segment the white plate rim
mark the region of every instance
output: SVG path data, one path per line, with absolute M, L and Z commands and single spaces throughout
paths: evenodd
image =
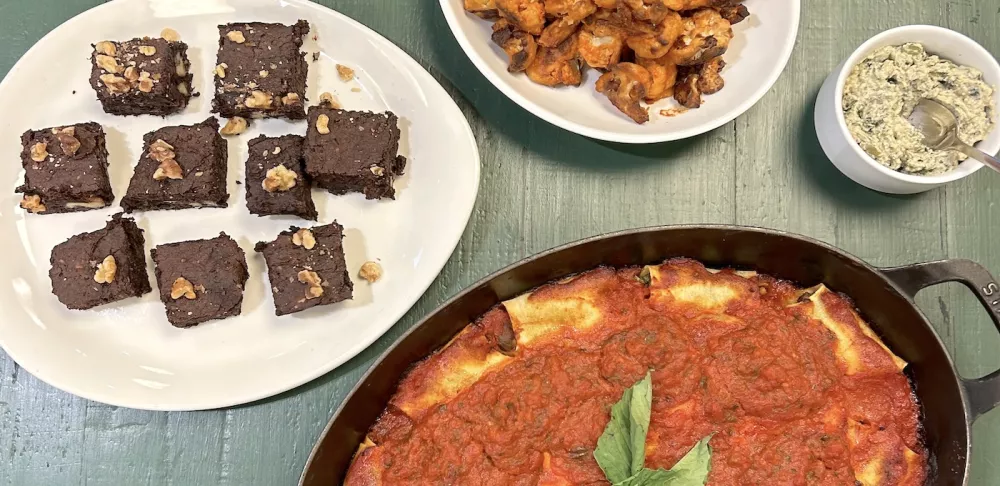
M 410 304 L 401 308 L 391 319 L 384 319 L 387 324 L 380 332 L 372 334 L 371 339 L 360 341 L 346 353 L 298 379 L 262 390 L 257 393 L 220 400 L 205 401 L 194 398 L 184 403 L 137 402 L 99 393 L 72 384 L 55 380 L 31 365 L 25 365 L 24 356 L 14 351 L 0 332 L 0 348 L 19 366 L 47 384 L 65 392 L 89 400 L 115 406 L 154 411 L 189 411 L 219 409 L 255 402 L 289 391 L 315 380 L 354 358 L 389 331 L 424 295 L 429 287 L 434 283 L 460 243 L 473 213 L 481 181 L 481 156 L 476 138 L 466 117 L 448 92 L 424 67 L 401 48 L 371 28 L 331 8 L 305 0 L 280 0 L 280 3 L 311 9 L 325 15 L 330 15 L 361 30 L 397 54 L 428 82 L 426 87 L 439 90 L 449 102 L 444 110 L 452 112 L 461 123 L 465 137 L 469 139 L 476 162 L 472 165 L 475 184 L 471 193 L 461 226 L 462 230 L 452 236 L 447 254 L 435 268 Z M 0 82 L 0 91 L 3 91 L 14 73 L 25 69 L 26 60 L 37 48 L 57 31 L 79 20 L 84 16 L 96 14 L 133 0 L 114 0 L 83 11 L 52 29 L 28 49 L 11 68 Z
M 783 47 L 779 57 L 780 62 L 753 94 L 742 102 L 714 120 L 684 129 L 660 134 L 628 134 L 607 130 L 595 129 L 580 124 L 552 112 L 521 95 L 508 83 L 492 72 L 486 61 L 473 48 L 463 30 L 455 13 L 450 7 L 451 2 L 460 0 L 440 0 L 440 7 L 453 34 L 465 54 L 477 68 L 497 89 L 524 109 L 551 124 L 580 135 L 599 140 L 630 144 L 648 144 L 680 140 L 706 133 L 730 122 L 746 112 L 767 94 L 787 67 L 797 41 L 799 26 L 801 19 L 801 0 L 792 1 L 793 29 L 788 41 Z

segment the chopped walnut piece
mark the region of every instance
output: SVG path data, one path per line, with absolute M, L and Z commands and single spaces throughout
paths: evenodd
M 171 291 L 170 295 L 171 299 L 177 300 L 183 297 L 189 300 L 194 300 L 197 296 L 194 285 L 189 281 L 183 277 L 180 277 L 175 280 L 171 286 Z
M 220 63 L 215 67 L 214 72 L 217 77 L 221 78 L 225 78 L 226 74 L 226 70 L 229 66 L 225 63 Z
M 295 232 L 291 238 L 294 245 L 303 247 L 308 250 L 315 248 L 316 241 L 312 232 L 308 229 L 302 228 Z
M 57 132 L 56 137 L 60 143 L 61 150 L 67 155 L 73 155 L 78 151 L 81 146 L 81 142 L 75 137 L 75 127 L 67 127 Z
M 186 83 L 179 83 L 177 87 L 178 92 L 186 96 L 189 94 L 189 91 Z
M 229 119 L 226 124 L 219 132 L 223 135 L 238 135 L 244 133 L 248 127 L 248 121 L 242 117 L 234 117 Z
M 243 33 L 238 30 L 227 32 L 226 37 L 231 41 L 237 43 L 244 43 L 246 39 Z
M 169 42 L 177 42 L 181 40 L 180 34 L 175 30 L 171 28 L 164 28 L 161 32 L 160 36 Z
M 111 255 L 107 255 L 97 267 L 94 277 L 94 281 L 100 284 L 107 284 L 114 281 L 116 274 L 117 267 L 115 258 Z
M 342 81 L 348 82 L 354 79 L 355 71 L 351 68 L 337 63 L 336 68 L 339 76 Z
M 329 118 L 326 114 L 321 114 L 317 116 L 316 125 L 316 129 L 318 133 L 323 134 L 329 134 L 330 132 L 328 125 L 329 123 Z
M 115 56 L 117 53 L 117 49 L 115 43 L 108 41 L 99 41 L 95 46 L 95 51 L 100 54 L 103 54 L 109 56 Z
M 288 191 L 295 186 L 298 176 L 295 172 L 288 169 L 283 165 L 279 165 L 266 172 L 265 178 L 262 182 L 262 186 L 266 191 L 271 193 Z
M 99 54 L 95 56 L 95 63 L 103 70 L 109 73 L 116 74 L 122 72 L 122 67 L 114 57 L 106 55 Z
M 31 159 L 36 162 L 40 162 L 44 161 L 48 157 L 47 146 L 47 142 L 37 142 L 31 147 L 30 154 Z
M 177 180 L 183 179 L 183 171 L 179 164 L 173 159 L 166 159 L 160 163 L 159 167 L 154 171 L 153 178 L 154 180 L 161 181 L 168 179 Z
M 358 276 L 372 284 L 377 281 L 382 277 L 383 272 L 381 266 L 377 262 L 371 261 L 366 261 L 361 267 Z
M 25 195 L 20 203 L 20 207 L 32 213 L 38 213 L 46 211 L 46 208 L 44 204 L 42 204 L 40 196 L 36 195 Z
M 130 88 L 130 84 L 127 79 L 111 74 L 102 74 L 99 78 L 105 85 L 111 93 L 123 93 L 128 92 Z
M 128 80 L 132 82 L 138 81 L 140 77 L 139 71 L 135 66 L 130 66 L 125 69 L 124 73 L 124 77 Z
M 374 165 L 369 168 L 370 172 L 376 176 L 383 176 L 385 171 L 382 167 L 375 165 Z
M 287 106 L 297 104 L 300 100 L 298 93 L 290 92 L 281 98 L 282 104 Z
M 150 77 L 150 73 L 143 71 L 140 75 L 138 82 L 138 87 L 139 91 L 143 92 L 148 93 L 152 91 L 154 85 L 154 81 Z
M 260 77 L 262 78 L 266 78 L 269 74 L 270 73 L 266 70 L 261 70 L 259 73 Z
M 323 293 L 322 280 L 316 272 L 309 270 L 302 270 L 297 275 L 298 281 L 309 285 L 306 294 L 306 299 L 309 300 L 320 297 Z
M 271 108 L 273 100 L 271 95 L 267 93 L 258 90 L 254 90 L 246 99 L 244 103 L 248 108 Z
M 341 109 L 341 106 L 334 96 L 328 92 L 323 92 L 320 96 L 320 105 L 325 104 L 335 109 Z
M 155 55 L 156 51 L 156 47 L 149 45 L 141 45 L 143 46 L 139 46 L 138 51 L 142 54 L 146 56 L 151 56 Z

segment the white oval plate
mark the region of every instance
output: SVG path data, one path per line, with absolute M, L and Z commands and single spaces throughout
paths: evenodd
M 447 261 L 465 229 L 477 195 L 480 166 L 476 143 L 465 117 L 442 87 L 417 63 L 383 37 L 339 13 L 303 0 L 117 0 L 81 14 L 52 31 L 27 52 L 0 84 L 0 104 L 8 115 L 0 123 L 0 151 L 8 163 L 0 165 L 0 225 L 3 260 L 0 270 L 0 345 L 26 370 L 55 387 L 86 398 L 115 405 L 154 410 L 184 410 L 218 408 L 265 398 L 315 379 L 359 353 L 391 327 L 425 291 Z M 314 103 L 322 91 L 332 91 L 347 109 L 392 111 L 399 116 L 402 135 L 399 151 L 409 159 L 405 176 L 396 181 L 397 200 L 368 201 L 360 194 L 337 196 L 314 190 L 321 225 L 336 220 L 344 226 L 347 267 L 355 283 L 354 300 L 279 318 L 275 316 L 262 258 L 253 252 L 254 242 L 270 240 L 291 224 L 307 226 L 309 222 L 289 217 L 260 218 L 247 212 L 242 181 L 247 141 L 260 134 L 306 133 L 305 122 L 257 121 L 247 133 L 229 140 L 229 208 L 137 213 L 137 222 L 145 231 L 147 250 L 156 244 L 213 237 L 223 230 L 235 238 L 247 254 L 250 273 L 241 316 L 181 329 L 169 326 L 154 283 L 153 293 L 86 311 L 67 311 L 51 293 L 49 256 L 52 247 L 73 235 L 100 228 L 119 207 L 73 214 L 31 215 L 20 209 L 14 191 L 24 173 L 19 170 L 20 134 L 25 130 L 94 120 L 107 129 L 114 194 L 122 197 L 142 147 L 142 135 L 161 126 L 196 123 L 209 116 L 219 24 L 237 21 L 291 22 L 309 20 L 312 29 L 304 47 L 310 66 L 307 98 Z M 158 35 L 165 26 L 177 30 L 190 49 L 195 88 L 200 94 L 182 114 L 168 117 L 116 117 L 103 113 L 89 84 L 91 42 Z M 365 260 L 380 260 L 385 276 L 374 285 L 357 278 L 357 271 Z M 355 68 L 357 79 L 346 84 L 335 74 L 337 62 Z
M 490 40 L 491 23 L 464 11 L 462 0 L 440 0 L 442 9 L 453 34 L 473 63 L 494 86 L 523 108 L 546 121 L 569 131 L 596 139 L 633 144 L 654 143 L 688 138 L 717 128 L 731 121 L 746 111 L 764 96 L 777 80 L 790 58 L 797 34 L 800 15 L 801 0 L 748 0 L 744 2 L 752 15 L 734 27 L 735 35 L 724 58 L 728 65 L 722 70 L 726 85 L 722 91 L 705 97 L 701 108 L 673 116 L 662 116 L 659 111 L 680 106 L 672 99 L 661 100 L 649 107 L 650 121 L 640 126 L 612 106 L 605 96 L 595 91 L 594 85 L 600 73 L 593 69 L 586 69 L 581 86 L 553 88 L 535 84 L 522 74 L 507 73 L 508 56 Z

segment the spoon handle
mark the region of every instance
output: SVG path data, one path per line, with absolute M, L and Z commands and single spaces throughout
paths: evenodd
M 1000 160 L 987 154 L 986 153 L 966 144 L 962 144 L 960 148 L 961 151 L 970 157 L 981 162 L 985 165 L 998 172 L 1000 172 Z

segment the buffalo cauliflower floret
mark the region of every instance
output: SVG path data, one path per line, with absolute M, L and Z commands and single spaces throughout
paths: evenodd
M 645 99 L 646 103 L 652 103 L 672 96 L 677 76 L 677 66 L 671 62 L 665 56 L 658 59 L 649 59 L 639 58 L 635 61 L 650 73 L 652 81 L 646 92 Z
M 710 9 L 703 9 L 695 12 L 689 17 L 683 18 L 685 30 L 676 41 L 669 53 L 671 61 L 678 65 L 685 66 L 702 63 L 725 53 L 733 36 L 733 32 L 730 23 L 722 17 L 717 11 Z
M 545 10 L 548 15 L 556 17 L 564 17 L 577 22 L 581 21 L 597 11 L 597 7 L 592 0 L 545 0 Z
M 520 72 L 525 70 L 535 59 L 537 52 L 537 45 L 534 37 L 529 34 L 514 29 L 506 19 L 499 19 L 493 26 L 493 33 L 491 37 L 494 43 L 501 47 L 509 57 L 508 72 Z
M 655 25 L 661 22 L 671 10 L 667 8 L 661 0 L 624 0 L 625 3 L 632 12 L 635 19 L 641 21 L 648 22 Z
M 467 12 L 472 13 L 486 20 L 493 20 L 499 17 L 499 13 L 496 7 L 495 0 L 464 0 L 464 8 Z
M 573 34 L 556 47 L 541 47 L 534 61 L 526 69 L 527 76 L 536 83 L 548 86 L 572 85 L 577 87 L 582 81 L 582 74 L 578 57 L 578 34 Z
M 744 20 L 750 15 L 749 11 L 745 5 L 739 4 L 740 5 L 721 7 L 717 9 L 722 17 L 728 21 L 732 26 Z
M 724 86 L 725 82 L 721 75 L 721 71 L 726 65 L 725 61 L 720 57 L 716 57 L 701 65 L 699 72 L 698 87 L 702 94 L 714 94 L 721 90 Z
M 678 74 L 678 80 L 674 89 L 674 98 L 682 105 L 688 108 L 699 108 L 702 103 L 702 95 L 716 93 L 724 87 L 724 81 L 720 74 L 726 63 L 720 58 L 715 58 L 701 65 L 683 67 Z
M 614 27 L 603 21 L 590 25 L 585 25 L 581 30 L 579 36 L 579 52 L 582 59 L 591 67 L 599 69 L 607 69 L 619 62 L 624 46 L 624 35 L 621 29 Z
M 571 20 L 569 17 L 562 17 L 550 23 L 544 29 L 542 34 L 538 39 L 538 44 L 547 47 L 556 47 L 571 35 L 578 29 L 580 22 Z
M 495 0 L 496 5 L 500 15 L 508 21 L 517 29 L 533 35 L 540 35 L 544 29 L 545 23 L 545 11 L 544 4 L 539 0 Z
M 615 107 L 638 123 L 642 124 L 648 121 L 649 117 L 647 109 L 641 106 L 640 102 L 646 97 L 647 89 L 652 83 L 652 79 L 648 71 L 638 64 L 625 62 L 617 64 L 609 71 L 601 76 L 596 83 L 596 89 L 608 97 Z
M 654 59 L 662 57 L 667 54 L 680 36 L 685 33 L 687 25 L 680 15 L 671 11 L 664 18 L 655 33 L 630 35 L 627 39 L 627 44 L 635 53 L 637 57 Z
M 662 0 L 665 6 L 670 9 L 676 11 L 683 11 L 692 10 L 709 7 L 724 7 L 737 5 L 744 0 Z

